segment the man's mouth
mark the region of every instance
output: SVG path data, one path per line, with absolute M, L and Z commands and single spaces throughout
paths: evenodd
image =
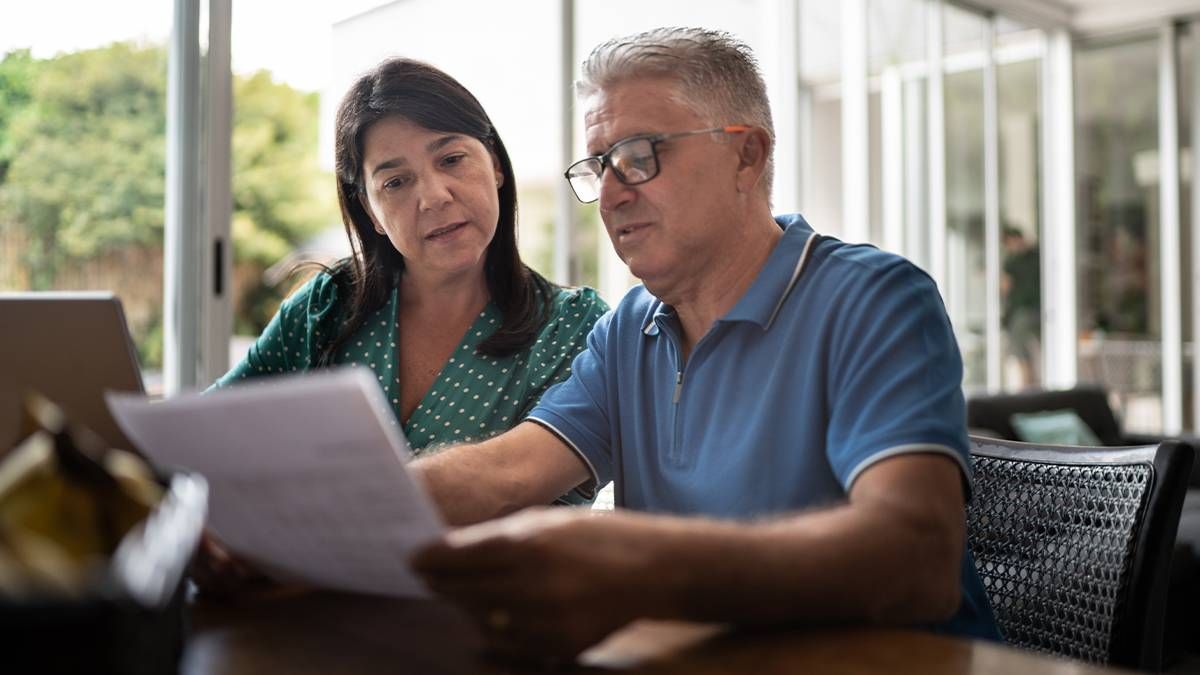
M 645 228 L 649 227 L 650 223 L 634 223 L 632 224 L 624 225 L 615 229 L 618 240 L 623 238 Z
M 425 236 L 426 240 L 432 240 L 443 237 L 458 230 L 466 225 L 466 220 L 461 222 L 453 223 L 436 229 Z

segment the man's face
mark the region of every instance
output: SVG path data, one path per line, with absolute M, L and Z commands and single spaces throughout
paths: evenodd
M 605 170 L 601 181 L 599 209 L 616 252 L 653 293 L 666 299 L 708 268 L 708 262 L 719 256 L 729 243 L 722 240 L 735 207 L 737 158 L 736 144 L 727 136 L 702 134 L 658 143 L 659 174 L 650 181 L 636 186 L 623 185 L 611 170 Z M 629 80 L 598 92 L 585 100 L 585 135 L 588 155 L 602 155 L 618 142 L 635 135 L 684 132 L 715 125 L 673 99 L 674 83 L 658 78 Z M 716 124 L 731 124 L 738 120 L 719 120 Z

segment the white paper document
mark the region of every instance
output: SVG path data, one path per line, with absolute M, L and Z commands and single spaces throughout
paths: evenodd
M 137 395 L 108 394 L 109 408 L 124 431 L 159 467 L 191 469 L 204 475 L 210 486 L 208 525 L 226 545 L 270 573 L 330 588 L 397 596 L 427 595 L 422 585 L 409 569 L 406 561 L 415 548 L 438 537 L 444 530 L 433 504 L 405 470 L 410 450 L 371 371 L 361 367 L 277 378 L 204 395 L 190 394 L 155 403 Z

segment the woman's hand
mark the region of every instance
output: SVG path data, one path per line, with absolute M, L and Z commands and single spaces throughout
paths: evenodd
M 265 575 L 250 564 L 229 551 L 207 528 L 202 535 L 190 571 L 191 576 L 203 597 L 228 598 L 238 594 L 269 585 L 270 581 Z

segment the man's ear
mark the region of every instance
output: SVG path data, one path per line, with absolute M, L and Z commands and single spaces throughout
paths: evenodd
M 380 225 L 373 212 L 366 194 L 365 191 L 358 191 L 357 197 L 364 211 L 372 221 L 375 231 L 380 235 L 386 235 L 386 233 Z
M 771 155 L 772 145 L 772 140 L 769 135 L 763 128 L 753 127 L 747 131 L 740 134 L 741 138 L 737 146 L 738 156 L 738 162 L 736 178 L 737 188 L 740 193 L 748 193 L 755 189 L 765 172 L 768 159 Z

